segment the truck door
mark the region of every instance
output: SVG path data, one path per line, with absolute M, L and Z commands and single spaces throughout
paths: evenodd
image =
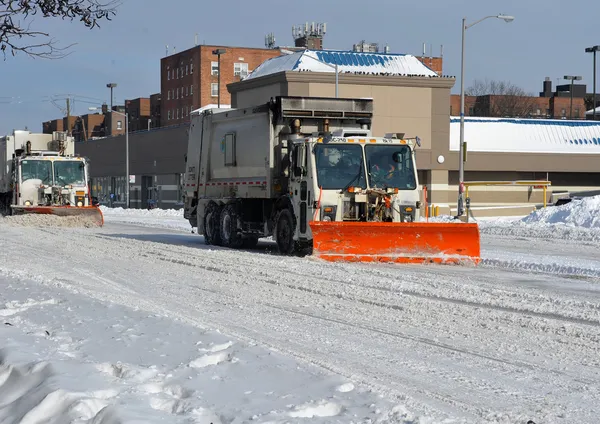
M 310 204 L 315 195 L 311 192 L 310 176 L 311 174 L 309 169 L 310 163 L 308 156 L 309 146 L 303 143 L 294 145 L 293 158 L 293 179 L 291 183 L 291 190 L 293 194 L 292 201 L 295 215 L 297 220 L 296 233 L 297 239 L 307 239 L 308 235 L 309 227 L 308 223 L 312 217 L 309 214 L 311 209 Z

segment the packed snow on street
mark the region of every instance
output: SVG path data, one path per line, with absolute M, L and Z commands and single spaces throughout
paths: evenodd
M 0 218 L 0 423 L 9 423 L 285 423 L 290 422 L 365 423 L 596 423 L 600 414 L 600 197 L 592 197 L 534 212 L 530 216 L 480 220 L 483 262 L 476 266 L 329 263 L 312 257 L 287 257 L 276 254 L 274 242 L 262 239 L 253 250 L 233 250 L 206 245 L 177 210 L 128 210 L 103 208 L 106 226 L 99 228 L 40 226 L 38 221 L 17 217 Z

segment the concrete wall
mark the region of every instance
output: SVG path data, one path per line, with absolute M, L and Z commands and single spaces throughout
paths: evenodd
M 131 207 L 146 207 L 145 198 L 149 197 L 160 201 L 159 206 L 169 208 L 181 207 L 180 186 L 179 176 L 184 173 L 185 165 L 185 155 L 187 151 L 187 125 L 166 128 L 129 134 L 130 175 L 135 175 L 135 182 L 130 185 L 130 197 Z M 85 142 L 75 143 L 76 153 L 91 159 L 90 174 L 92 178 L 92 186 L 96 186 L 96 192 L 100 191 L 105 195 L 112 193 L 117 195 L 111 206 L 124 206 L 125 156 L 125 136 L 118 136 Z M 103 204 L 108 204 L 111 198 L 101 199 Z M 155 193 L 151 195 L 147 194 L 149 189 Z

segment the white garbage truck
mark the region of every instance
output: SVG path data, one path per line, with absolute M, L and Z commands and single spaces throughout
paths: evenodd
M 89 163 L 86 158 L 75 155 L 74 139 L 65 132 L 54 132 L 50 134 L 32 133 L 26 130 L 17 130 L 11 135 L 0 138 L 0 212 L 3 216 L 29 213 L 34 214 L 82 217 L 92 225 L 103 226 L 103 215 L 91 195 L 89 187 Z
M 235 248 L 255 246 L 259 238 L 272 236 L 282 254 L 290 254 L 294 251 L 312 249 L 318 256 L 334 260 L 385 260 L 406 261 L 448 252 L 440 243 L 440 233 L 444 229 L 436 224 L 418 223 L 421 205 L 414 149 L 421 143 L 418 137 L 407 137 L 401 132 L 378 137 L 371 134 L 374 100 L 279 96 L 265 104 L 241 109 L 209 109 L 191 117 L 185 175 L 184 216 L 208 244 Z

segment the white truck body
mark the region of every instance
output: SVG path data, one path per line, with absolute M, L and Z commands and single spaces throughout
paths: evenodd
M 186 162 L 184 215 L 208 243 L 239 247 L 246 240 L 253 245 L 258 237 L 274 236 L 281 251 L 289 253 L 299 246 L 309 246 L 312 240 L 309 221 L 386 221 L 391 222 L 414 221 L 419 217 L 419 194 L 413 141 L 392 135 L 374 138 L 369 128 L 372 111 L 372 100 L 292 97 L 278 97 L 267 104 L 243 109 L 208 110 L 191 118 Z M 387 177 L 376 176 L 372 168 L 387 169 Z
M 47 207 L 86 207 L 92 204 L 88 185 L 89 177 L 87 159 L 74 155 L 74 139 L 63 132 L 55 132 L 51 134 L 32 133 L 28 131 L 14 131 L 13 135 L 0 138 L 0 211 L 4 216 L 26 208 Z

